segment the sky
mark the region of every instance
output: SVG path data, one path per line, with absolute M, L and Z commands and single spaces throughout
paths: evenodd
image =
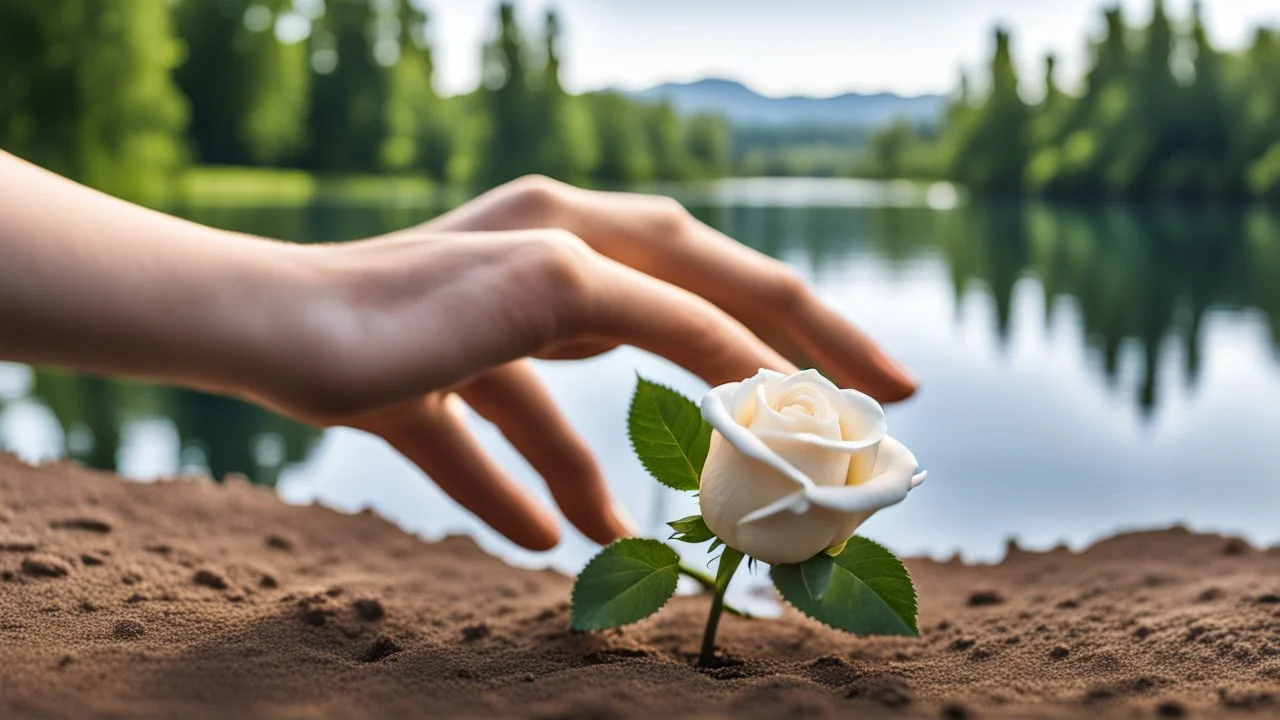
M 612 87 L 639 89 L 664 82 L 716 77 L 736 79 L 767 95 L 831 95 L 847 92 L 945 93 L 955 89 L 961 69 L 982 66 L 991 51 L 991 29 L 999 23 L 1013 30 L 1014 52 L 1031 93 L 1040 82 L 1044 53 L 1053 52 L 1059 57 L 1059 81 L 1069 88 L 1087 62 L 1085 39 L 1099 30 L 1102 7 L 1120 3 L 1131 24 L 1149 19 L 1151 0 L 554 0 L 518 0 L 517 7 L 529 28 L 540 27 L 542 12 L 551 4 L 559 10 L 564 28 L 564 84 L 573 92 Z M 481 44 L 493 30 L 496 0 L 416 0 L 431 10 L 439 89 L 447 95 L 471 90 L 477 83 Z M 1245 44 L 1257 24 L 1280 26 L 1280 0 L 1204 0 L 1204 14 L 1211 37 L 1219 47 L 1236 48 Z M 1166 0 L 1174 18 L 1186 18 L 1191 0 Z

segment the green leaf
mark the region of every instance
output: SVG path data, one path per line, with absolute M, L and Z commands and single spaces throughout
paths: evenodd
M 821 553 L 800 565 L 801 579 L 810 598 L 819 601 L 823 599 L 832 579 L 836 566 L 834 559 L 826 554 Z
M 802 563 L 772 566 L 771 575 L 776 587 L 786 601 L 802 613 L 831 627 L 862 635 L 918 635 L 916 593 L 910 577 L 902 563 L 885 548 L 865 538 L 853 537 L 840 554 L 833 557 L 821 554 Z
M 572 596 L 571 624 L 574 630 L 591 630 L 615 627 L 632 623 L 651 615 L 665 605 L 675 592 L 679 574 L 679 559 L 675 551 L 658 541 L 650 539 L 624 539 L 613 542 L 594 557 L 577 577 Z
M 701 543 L 711 539 L 715 536 L 706 525 L 700 514 L 667 523 L 675 532 L 671 539 L 694 544 Z
M 628 421 L 629 435 L 634 451 L 648 472 L 661 483 L 677 490 L 698 491 L 700 474 L 709 448 L 711 428 L 703 419 L 696 404 L 669 388 L 639 378 L 630 408 Z

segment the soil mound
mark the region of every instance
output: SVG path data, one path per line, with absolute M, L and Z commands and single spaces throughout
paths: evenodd
M 1173 530 L 1118 536 L 1081 553 L 1012 551 L 996 567 L 908 560 L 921 594 L 921 639 L 852 638 L 790 613 L 781 620 L 751 621 L 725 616 L 719 635 L 724 661 L 711 670 L 693 667 L 708 597 L 679 598 L 659 615 L 630 628 L 587 635 L 569 632 L 570 580 L 554 573 L 511 569 L 460 537 L 428 545 L 368 513 L 353 516 L 281 503 L 270 490 L 238 482 L 182 481 L 138 484 L 64 464 L 34 468 L 0 455 L 0 717 L 487 717 L 550 718 L 1167 717 L 1280 713 L 1280 550 L 1257 550 L 1238 540 Z

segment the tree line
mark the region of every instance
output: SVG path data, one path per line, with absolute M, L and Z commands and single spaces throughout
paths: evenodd
M 1228 54 L 1211 45 L 1197 1 L 1185 22 L 1177 23 L 1168 15 L 1162 0 L 1154 0 L 1151 18 L 1143 28 L 1129 25 L 1118 6 L 1104 11 L 1103 33 L 1089 45 L 1091 61 L 1078 94 L 1067 92 L 1058 83 L 1053 55 L 1044 58 L 1044 96 L 1036 102 L 1025 101 L 1011 54 L 1010 33 L 997 29 L 984 94 L 975 96 L 965 79 L 944 121 L 941 134 L 933 137 L 899 125 L 876 134 L 871 154 L 884 174 L 931 174 L 956 180 L 977 194 L 1007 196 L 1027 193 L 1056 198 L 1177 199 L 1215 200 L 1256 196 L 1280 198 L 1280 29 L 1259 27 L 1245 50 Z
M 1212 46 L 1197 6 L 1182 23 L 1170 18 L 1158 0 L 1146 25 L 1132 26 L 1117 8 L 1105 11 L 1102 34 L 1090 42 L 1090 65 L 1077 92 L 1066 91 L 1057 80 L 1053 56 L 1045 58 L 1043 97 L 1029 103 L 1012 59 L 1010 33 L 998 29 L 981 93 L 964 80 L 944 117 L 932 124 L 896 124 L 872 134 L 866 127 L 732 127 L 715 115 L 682 117 L 667 103 L 643 103 L 612 91 L 572 95 L 561 86 L 560 19 L 549 11 L 536 30 L 522 27 L 511 4 L 499 5 L 481 58 L 481 82 L 473 92 L 447 98 L 436 93 L 429 14 L 412 0 L 5 0 L 0 5 L 0 146 L 61 173 L 126 197 L 160 201 L 173 191 L 176 176 L 190 164 L 292 168 L 322 173 L 408 173 L 459 186 L 486 187 L 534 171 L 577 184 L 612 185 L 745 175 L 845 175 L 952 179 L 979 195 L 1036 195 L 1055 198 L 1182 199 L 1280 197 L 1280 29 L 1259 27 L 1247 48 L 1230 54 Z
M 421 174 L 441 182 L 488 186 L 534 171 L 578 184 L 615 184 L 722 176 L 730 170 L 730 135 L 726 121 L 714 115 L 681 118 L 669 104 L 641 103 L 613 91 L 570 95 L 560 83 L 560 22 L 550 11 L 536 33 L 522 27 L 511 4 L 500 4 L 482 59 L 481 84 L 471 93 L 445 98 L 436 93 L 428 11 L 409 0 L 5 0 L 0 9 L 0 146 L 64 174 L 127 197 L 162 198 L 178 172 L 191 163 L 295 168 L 324 173 L 400 172 Z

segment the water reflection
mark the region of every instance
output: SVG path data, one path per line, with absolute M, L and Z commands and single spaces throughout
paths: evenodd
M 303 460 L 320 434 L 316 429 L 279 417 L 257 406 L 226 397 L 188 390 L 153 386 L 37 368 L 29 393 L 52 412 L 62 433 L 62 454 L 95 469 L 117 470 L 127 424 L 147 419 L 164 419 L 177 436 L 170 471 L 203 471 L 219 479 L 232 472 L 244 473 L 260 483 L 275 485 L 283 468 Z
M 1110 207 L 1101 209 L 1009 203 L 976 205 L 948 211 L 917 207 L 839 208 L 789 208 L 743 207 L 709 209 L 702 213 L 746 244 L 774 256 L 805 264 L 816 274 L 868 251 L 889 264 L 905 265 L 940 251 L 947 262 L 956 301 L 976 285 L 992 302 L 997 340 L 1007 342 L 1014 305 L 1014 290 L 1020 280 L 1033 276 L 1043 290 L 1046 326 L 1066 300 L 1080 309 L 1087 346 L 1098 354 L 1106 381 L 1117 380 L 1121 347 L 1135 341 L 1142 353 L 1142 377 L 1135 401 L 1148 416 L 1156 406 L 1160 355 L 1170 337 L 1182 346 L 1184 381 L 1195 384 L 1202 356 L 1202 327 L 1208 310 L 1251 308 L 1264 312 L 1276 347 L 1280 340 L 1280 216 L 1260 210 Z
M 793 185 L 773 203 L 759 185 L 688 196 L 693 213 L 744 243 L 796 265 L 836 309 L 853 317 L 916 369 L 927 383 L 919 399 L 890 410 L 891 423 L 932 470 L 930 491 L 872 521 L 868 532 L 905 552 L 943 553 L 960 547 L 973 557 L 991 558 L 1011 533 L 1042 546 L 1065 538 L 1075 544 L 1128 525 L 1166 524 L 1177 519 L 1276 540 L 1271 506 L 1280 501 L 1269 480 L 1280 468 L 1265 439 L 1280 418 L 1280 215 L 1256 209 L 1094 208 L 1021 204 L 950 206 L 937 192 L 876 192 L 857 184 L 827 188 L 806 205 Z M 322 500 L 345 510 L 370 505 L 407 528 L 431 536 L 458 530 L 476 533 L 489 548 L 520 559 L 376 440 L 348 431 L 319 432 L 234 400 L 187 391 L 0 365 L 0 444 L 27 454 L 66 454 L 90 465 L 144 476 L 203 468 L 218 477 L 235 470 L 280 488 L 290 501 Z M 572 419 L 599 453 L 616 492 L 655 532 L 663 519 L 686 510 L 687 499 L 655 491 L 632 459 L 623 433 L 626 391 L 636 368 L 694 395 L 698 382 L 638 352 L 622 352 L 587 363 L 539 368 Z M 186 215 L 212 225 L 304 242 L 338 241 L 388 231 L 428 219 L 438 208 L 321 205 L 303 208 L 193 208 Z M 491 427 L 477 430 L 499 459 L 546 498 L 540 482 Z M 590 544 L 573 533 L 556 562 L 569 569 L 591 553 Z M 135 460 L 142 445 L 150 449 L 150 464 Z

